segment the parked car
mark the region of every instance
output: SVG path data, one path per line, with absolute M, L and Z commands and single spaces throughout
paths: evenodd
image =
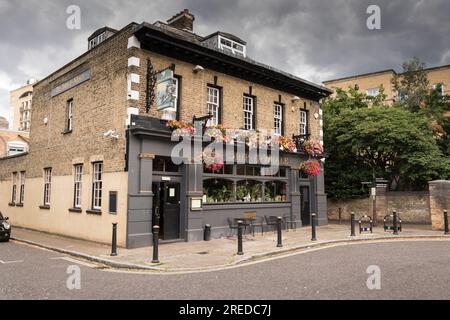
M 9 223 L 7 222 L 9 219 L 8 217 L 4 217 L 0 211 L 0 241 L 3 242 L 8 242 L 10 238 L 11 231 L 11 227 Z

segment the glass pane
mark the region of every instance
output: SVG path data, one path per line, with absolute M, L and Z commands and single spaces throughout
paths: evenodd
M 233 201 L 233 182 L 231 181 L 220 179 L 212 179 L 208 180 L 205 180 L 203 185 L 204 187 L 204 194 L 206 198 L 206 204 L 221 203 L 229 203 Z
M 262 182 L 261 182 L 250 180 L 246 181 L 242 181 L 238 182 L 237 187 L 236 194 L 236 198 L 238 202 L 262 202 L 262 192 L 263 186 Z

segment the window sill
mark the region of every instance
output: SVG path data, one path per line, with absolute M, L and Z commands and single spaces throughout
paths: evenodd
M 24 207 L 24 204 L 22 203 L 18 203 L 20 204 L 17 204 L 14 206 L 19 207 Z
M 38 207 L 40 208 L 38 209 L 45 210 L 50 210 L 50 206 L 48 205 L 43 205 Z
M 71 208 L 67 210 L 71 213 L 82 213 L 82 209 L 78 208 Z
M 88 214 L 95 215 L 102 215 L 102 211 L 100 210 L 86 210 L 87 215 Z
M 8 206 L 10 207 L 14 207 L 17 205 L 14 203 L 9 203 Z
M 61 133 L 64 135 L 66 135 L 72 133 L 72 130 L 65 130 Z

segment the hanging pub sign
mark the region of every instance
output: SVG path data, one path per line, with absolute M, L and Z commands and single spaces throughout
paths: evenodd
M 157 81 L 156 85 L 157 95 L 157 107 L 158 111 L 164 110 L 170 108 L 175 108 L 176 97 L 175 95 L 176 91 L 174 79 L 174 73 L 172 69 L 167 69 L 155 75 Z

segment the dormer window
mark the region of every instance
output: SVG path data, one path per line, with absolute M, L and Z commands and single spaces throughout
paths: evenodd
M 246 57 L 246 46 L 237 42 L 219 35 L 219 49 L 238 55 L 245 57 Z
M 106 34 L 104 33 L 102 33 L 89 41 L 89 50 L 93 48 L 101 43 L 105 40 L 106 36 Z

